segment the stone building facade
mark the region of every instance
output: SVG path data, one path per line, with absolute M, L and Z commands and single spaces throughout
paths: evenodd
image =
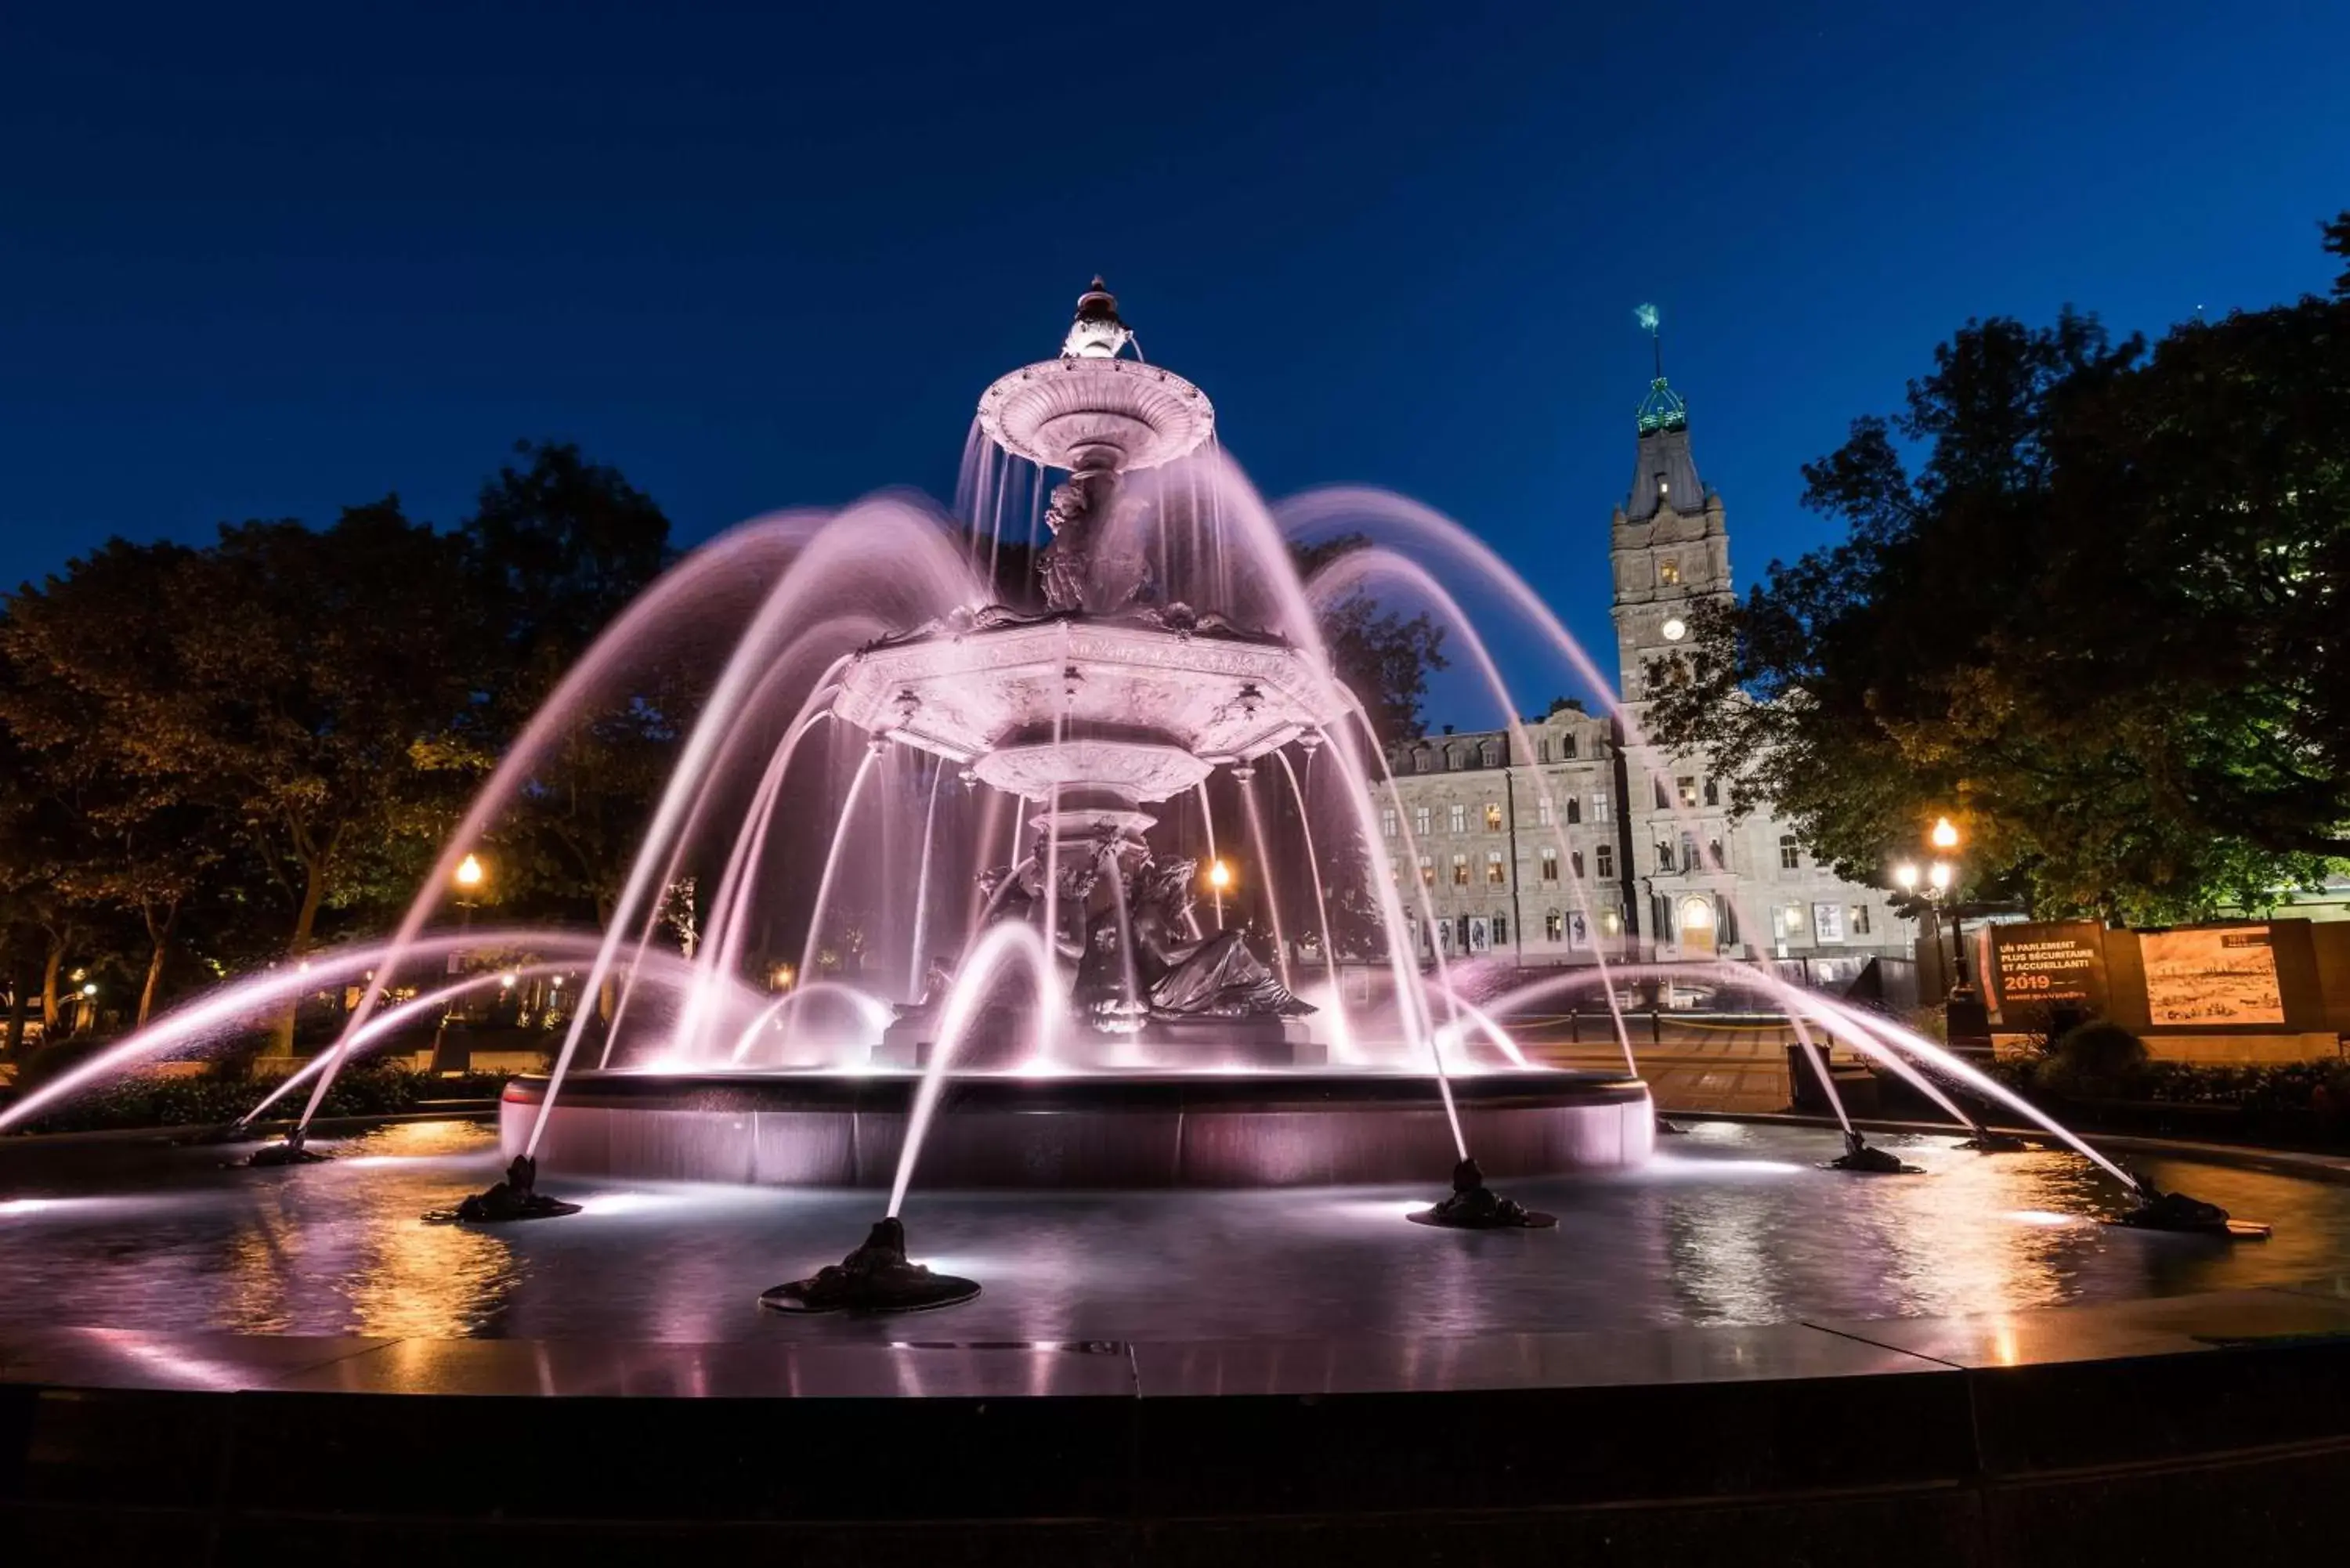
M 1378 803 L 1383 841 L 1425 961 L 1443 954 L 1491 955 L 1529 964 L 1595 962 L 1598 952 L 1643 960 L 1800 960 L 1806 979 L 1827 985 L 1853 978 L 1872 956 L 1908 957 L 1916 932 L 1883 892 L 1835 878 L 1788 828 L 1762 811 L 1733 823 L 1725 785 L 1695 759 L 1627 742 L 1627 727 L 1567 703 L 1512 731 L 1440 733 L 1390 752 L 1395 794 Z M 1697 475 L 1684 405 L 1659 374 L 1639 410 L 1634 482 L 1611 520 L 1611 564 L 1622 701 L 1635 734 L 1644 730 L 1649 703 L 1642 684 L 1648 661 L 1672 650 L 1687 634 L 1691 609 L 1732 593 L 1724 506 Z

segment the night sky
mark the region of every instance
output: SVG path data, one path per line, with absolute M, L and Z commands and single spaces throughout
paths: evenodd
M 1605 650 L 1607 515 L 1630 479 L 1633 414 L 1649 370 L 1632 306 L 1657 301 L 1704 477 L 1725 496 L 1741 577 L 1827 536 L 1798 505 L 1799 463 L 1835 447 L 1855 414 L 1890 407 L 1937 342 L 1971 314 L 2045 317 L 2073 300 L 2127 330 L 2324 288 L 2316 221 L 2350 204 L 2350 8 L 2338 5 L 623 5 L 562 3 L 444 5 L 12 5 L 0 25 L 0 582 L 36 577 L 110 534 L 201 540 L 219 519 L 292 515 L 316 521 L 395 489 L 415 516 L 453 523 L 517 436 L 574 439 L 655 494 L 689 544 L 751 514 L 904 483 L 948 493 L 976 393 L 999 372 L 1051 352 L 1089 275 L 1105 273 L 1149 352 L 1215 398 L 1227 443 L 1270 495 L 1344 480 L 1409 492 L 1482 532 Z M 1512 662 L 1529 703 L 1566 684 L 1517 649 Z

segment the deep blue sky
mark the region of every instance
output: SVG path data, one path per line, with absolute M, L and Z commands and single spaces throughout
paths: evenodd
M 1050 351 L 1087 275 L 1105 272 L 1150 352 L 1211 392 L 1228 443 L 1270 494 L 1345 480 L 1408 491 L 1481 530 L 1605 650 L 1607 514 L 1630 477 L 1631 416 L 1648 370 L 1631 306 L 1657 300 L 1706 479 L 1725 495 L 1742 577 L 1826 535 L 1797 505 L 1799 463 L 1835 446 L 1854 414 L 1890 407 L 1936 342 L 1971 313 L 2045 317 L 2073 300 L 2130 329 L 2324 286 L 2314 222 L 2350 204 L 2350 8 L 2338 4 L 1566 5 L 631 5 L 550 2 L 452 5 L 11 5 L 0 32 L 0 583 L 38 576 L 110 534 L 201 539 L 222 518 L 307 517 L 397 489 L 414 515 L 452 523 L 517 436 L 573 438 L 657 495 L 689 543 L 755 512 L 903 483 L 949 491 L 974 395 L 996 373 Z

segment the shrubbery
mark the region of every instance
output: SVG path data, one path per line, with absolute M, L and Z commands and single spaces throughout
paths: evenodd
M 2130 1097 L 2150 1058 L 2143 1041 L 2126 1028 L 2106 1020 L 2093 1020 L 2074 1026 L 2056 1040 L 2046 1056 L 2038 1063 L 2033 1076 L 2036 1086 L 2053 1094 L 2090 1097 Z
M 26 1132 L 57 1132 L 220 1124 L 235 1121 L 284 1080 L 203 1076 L 181 1077 L 131 1076 L 72 1097 L 26 1126 Z M 495 1097 L 506 1080 L 502 1075 L 471 1074 L 452 1078 L 393 1066 L 359 1066 L 340 1074 L 319 1108 L 323 1116 L 393 1115 L 415 1109 L 427 1100 Z M 270 1114 L 298 1115 L 308 1089 L 307 1085 L 286 1096 Z
M 2147 1059 L 2144 1046 L 2126 1030 L 2102 1020 L 2077 1026 L 2035 1055 L 2003 1059 L 1991 1066 L 1991 1075 L 2080 1126 L 2111 1131 L 2196 1132 L 2336 1144 L 2350 1138 L 2350 1063 L 2330 1060 L 2258 1064 L 2197 1064 Z

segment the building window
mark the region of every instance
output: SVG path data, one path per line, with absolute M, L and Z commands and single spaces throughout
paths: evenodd
M 1709 806 L 1718 806 L 1720 803 L 1720 795 L 1717 782 L 1713 777 L 1708 776 L 1704 781 L 1702 794 L 1704 804 Z
M 1718 837 L 1709 841 L 1708 849 L 1708 860 L 1712 868 L 1718 870 L 1726 869 L 1726 857 L 1723 844 Z
M 1596 876 L 1604 879 L 1611 879 L 1615 875 L 1613 846 L 1602 844 L 1595 848 Z
M 1454 804 L 1450 806 L 1448 814 L 1449 830 L 1454 834 L 1461 834 L 1467 831 L 1467 817 L 1465 805 Z
M 1794 835 L 1783 835 L 1779 841 L 1780 864 L 1783 871 L 1800 869 L 1801 857 L 1798 841 Z
M 1566 820 L 1571 825 L 1578 825 L 1582 820 L 1582 814 L 1578 798 L 1570 795 L 1566 804 Z M 1604 815 L 1604 796 L 1596 797 L 1600 804 L 1597 809 Z M 1604 820 L 1604 815 L 1599 819 Z
M 1492 885 L 1506 886 L 1507 878 L 1503 853 L 1498 849 L 1487 852 L 1487 882 Z
M 1652 786 L 1655 807 L 1659 810 L 1670 810 L 1671 803 L 1665 776 L 1660 774 L 1652 775 Z
M 1562 912 L 1556 909 L 1551 909 L 1544 915 L 1544 940 L 1554 943 L 1561 941 L 1564 936 L 1564 920 Z
M 1669 941 L 1673 938 L 1671 900 L 1664 895 L 1651 895 L 1651 921 L 1658 941 Z
M 1501 759 L 1499 742 L 1492 741 L 1488 741 L 1482 743 L 1481 750 L 1482 765 L 1486 767 L 1500 766 Z
M 1445 764 L 1448 771 L 1462 771 L 1466 765 L 1466 753 L 1460 747 L 1451 747 L 1446 749 Z
M 1488 802 L 1484 809 L 1484 821 L 1486 832 L 1498 833 L 1503 829 L 1503 817 L 1502 806 L 1497 803 Z
M 1661 872 L 1669 872 L 1674 869 L 1672 845 L 1665 841 L 1659 841 L 1655 844 L 1656 869 Z
M 1541 762 L 1547 763 L 1552 760 L 1552 743 L 1549 737 L 1541 737 L 1537 742 L 1537 754 Z
M 1782 908 L 1781 913 L 1781 929 L 1786 936 L 1798 936 L 1804 930 L 1804 919 L 1803 908 L 1797 904 Z
M 1595 824 L 1607 824 L 1612 821 L 1610 796 L 1606 791 L 1596 791 L 1591 794 L 1591 821 Z
M 1398 814 L 1393 806 L 1381 808 L 1380 819 L 1383 836 L 1391 838 L 1397 837 L 1399 829 Z
M 1559 737 L 1560 754 L 1563 760 L 1572 760 L 1577 756 L 1577 741 L 1575 736 L 1570 733 Z
M 1585 864 L 1583 853 L 1577 849 L 1571 854 L 1571 865 L 1574 877 L 1580 882 L 1585 877 Z
M 1538 820 L 1537 826 L 1548 827 L 1554 825 L 1554 809 L 1551 798 L 1545 794 L 1538 799 L 1537 811 Z
M 1423 854 L 1419 858 L 1419 866 L 1422 888 L 1432 888 L 1436 886 L 1436 877 L 1433 857 Z
M 1680 776 L 1677 781 L 1677 784 L 1679 805 L 1684 808 L 1695 808 L 1699 799 L 1695 776 Z
M 1430 835 L 1431 831 L 1431 808 L 1423 805 L 1414 808 L 1413 815 L 1415 835 L 1423 837 Z
M 1558 851 L 1554 847 L 1545 846 L 1539 851 L 1539 878 L 1545 883 L 1555 884 L 1558 879 Z
M 1469 859 L 1466 854 L 1455 853 L 1451 860 L 1452 875 L 1451 878 L 1453 886 L 1464 888 L 1470 885 Z
M 1871 929 L 1869 907 L 1864 904 L 1856 904 L 1849 907 L 1850 930 L 1856 936 L 1867 936 Z
M 1430 753 L 1427 749 L 1423 748 L 1415 751 L 1413 754 L 1413 767 L 1415 772 L 1424 774 L 1430 771 Z
M 1822 942 L 1842 942 L 1845 939 L 1842 905 L 1823 903 L 1813 905 L 1813 917 L 1816 940 Z
M 1692 834 L 1683 832 L 1679 840 L 1679 861 L 1682 868 L 1692 872 L 1700 869 L 1696 839 Z
M 1680 566 L 1676 559 L 1661 559 L 1658 565 L 1658 579 L 1660 586 L 1678 586 L 1681 580 Z M 1660 497 L 1668 493 L 1667 482 L 1659 474 L 1658 483 Z
M 1496 915 L 1492 921 L 1492 940 L 1494 946 L 1499 947 L 1507 945 L 1509 939 L 1509 929 L 1507 918 Z

